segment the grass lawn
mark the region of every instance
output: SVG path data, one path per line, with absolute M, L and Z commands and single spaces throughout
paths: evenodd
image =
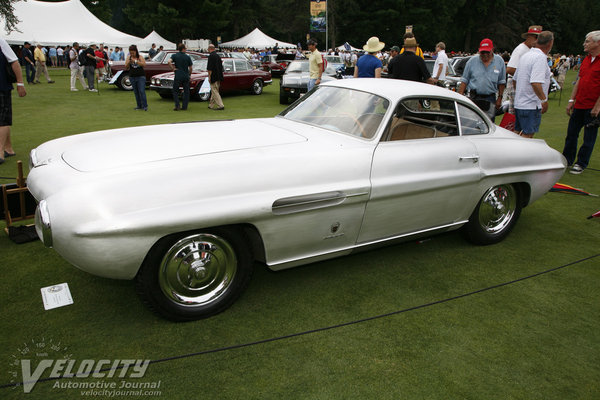
M 436 236 L 427 241 L 407 243 L 276 273 L 258 264 L 248 289 L 229 310 L 207 320 L 174 324 L 153 315 L 136 296 L 132 282 L 108 280 L 79 271 L 39 242 L 17 245 L 0 233 L 0 328 L 0 399 L 53 399 L 108 398 L 108 393 L 97 394 L 112 383 L 121 391 L 121 398 L 151 397 L 175 399 L 600 399 L 600 220 L 585 219 L 600 208 L 600 197 L 550 193 L 524 210 L 514 231 L 500 244 L 484 247 L 472 246 L 457 232 Z M 21 99 L 13 95 L 14 121 L 12 139 L 17 155 L 0 166 L 0 177 L 16 177 L 16 159 L 27 160 L 29 151 L 46 140 L 82 132 L 128 126 L 198 120 L 267 117 L 280 112 L 277 79 L 260 97 L 243 94 L 224 97 L 225 111 L 209 111 L 206 103 L 192 102 L 187 112 L 172 112 L 173 103 L 148 90 L 149 112 L 135 111 L 134 95 L 101 83 L 99 94 L 69 91 L 68 70 L 50 70 L 55 83 L 27 86 L 28 95 Z M 22 381 L 20 360 L 31 359 L 32 373 L 42 359 L 73 359 L 78 367 L 86 360 L 113 362 L 132 359 L 152 360 L 143 378 L 109 377 L 51 380 L 37 383 L 30 394 L 7 384 Z M 570 71 L 562 98 L 553 93 L 538 136 L 561 151 L 568 121 L 565 111 L 575 74 Z M 559 181 L 600 195 L 600 150 L 596 150 L 588 170 L 578 176 L 567 174 Z M 45 312 L 39 288 L 67 281 L 75 303 Z M 466 294 L 559 267 L 563 268 L 478 293 Z M 247 346 L 236 346 L 315 330 L 309 333 Z M 92 394 L 76 385 L 104 384 Z M 399 313 L 395 312 L 454 297 L 458 298 Z M 42 376 L 50 376 L 51 367 Z

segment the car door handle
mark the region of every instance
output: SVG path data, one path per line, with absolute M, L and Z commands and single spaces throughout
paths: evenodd
M 460 158 L 459 156 L 459 161 L 470 160 L 474 163 L 477 163 L 479 159 L 479 156 L 461 156 Z

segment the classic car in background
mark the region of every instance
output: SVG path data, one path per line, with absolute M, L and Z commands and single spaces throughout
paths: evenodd
M 280 76 L 284 74 L 288 66 L 295 58 L 295 54 L 279 53 L 263 56 L 262 61 L 262 67 L 265 71 L 269 71 L 274 76 Z
M 256 261 L 277 270 L 345 255 L 360 250 L 462 228 L 467 238 L 475 244 L 494 244 L 505 238 L 517 221 L 522 209 L 546 193 L 564 173 L 567 164 L 563 156 L 540 139 L 526 139 L 493 124 L 467 97 L 432 85 L 389 79 L 348 79 L 324 82 L 274 118 L 200 122 L 126 128 L 63 137 L 43 144 L 31 151 L 28 188 L 39 203 L 36 213 L 36 227 L 41 240 L 75 266 L 92 274 L 115 279 L 133 279 L 144 303 L 163 317 L 180 321 L 199 319 L 223 311 L 238 298 L 248 283 Z
M 450 90 L 456 91 L 460 83 L 460 75 L 457 74 L 450 63 L 448 63 L 446 74 L 446 79 L 442 81 L 438 81 L 438 85 Z M 435 62 L 435 60 L 431 59 L 425 59 L 425 63 L 428 70 L 432 76 L 435 76 L 433 71 Z
M 288 104 L 290 99 L 294 100 L 300 97 L 302 94 L 307 93 L 309 78 L 309 60 L 295 60 L 290 63 L 285 73 L 280 80 L 280 104 Z M 322 75 L 322 82 L 334 80 L 337 73 L 333 66 L 328 66 Z
M 271 73 L 258 69 L 254 69 L 247 60 L 235 58 L 223 58 L 224 78 L 220 86 L 220 93 L 224 93 L 236 91 L 249 90 L 252 94 L 259 95 L 262 93 L 264 85 L 268 85 L 272 83 Z M 190 80 L 190 96 L 206 102 L 210 97 L 210 92 L 204 93 L 199 93 L 202 84 L 209 74 L 206 69 L 208 58 L 203 58 L 193 62 L 193 70 Z M 155 75 L 151 79 L 150 89 L 155 90 L 162 98 L 172 98 L 172 90 L 174 78 L 174 72 Z
M 146 86 L 150 85 L 150 81 L 152 76 L 157 74 L 172 71 L 168 63 L 168 62 L 172 54 L 176 53 L 178 50 L 167 50 L 158 52 L 151 60 L 147 60 L 144 69 L 146 77 Z M 125 61 L 110 61 L 109 66 L 111 70 L 111 76 L 115 77 L 118 73 L 120 75 L 114 79 L 114 83 L 119 89 L 131 91 L 133 88 L 129 79 L 129 75 L 128 71 L 125 71 Z M 192 59 L 192 61 L 208 57 L 205 54 L 194 51 L 187 51 L 187 53 Z

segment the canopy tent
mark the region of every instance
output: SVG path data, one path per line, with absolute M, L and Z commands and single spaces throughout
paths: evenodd
M 341 51 L 347 50 L 347 47 L 346 49 L 345 44 L 342 45 L 337 47 L 336 46 L 336 50 Z M 362 50 L 363 49 L 356 48 L 350 45 L 348 46 L 350 47 L 349 51 L 353 51 L 357 52 Z
M 161 45 L 166 50 L 171 50 L 176 49 L 176 44 L 165 39 L 159 35 L 156 31 L 152 31 L 150 34 L 143 39 L 135 43 L 140 51 L 145 51 L 151 48 L 152 43 L 156 44 L 157 50 Z
M 97 44 L 102 43 L 109 46 L 117 46 L 126 47 L 142 40 L 141 38 L 123 33 L 111 27 L 100 20 L 95 16 L 78 0 L 71 0 L 60 2 L 46 2 L 33 0 L 13 2 L 14 14 L 20 21 L 17 25 L 18 31 L 14 31 L 4 37 L 9 44 L 22 44 L 26 41 L 33 43 L 39 43 L 43 45 L 68 45 L 76 41 L 85 44 Z
M 297 48 L 297 45 L 280 41 L 273 38 L 265 34 L 256 27 L 252 32 L 238 39 L 229 42 L 221 43 L 218 47 L 225 48 L 251 48 L 258 49 L 273 48 L 276 44 L 280 48 Z

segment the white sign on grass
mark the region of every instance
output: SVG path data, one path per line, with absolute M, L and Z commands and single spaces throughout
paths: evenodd
M 68 305 L 73 304 L 73 300 L 67 283 L 60 284 L 41 288 L 41 292 L 44 306 L 45 310 L 48 310 Z

